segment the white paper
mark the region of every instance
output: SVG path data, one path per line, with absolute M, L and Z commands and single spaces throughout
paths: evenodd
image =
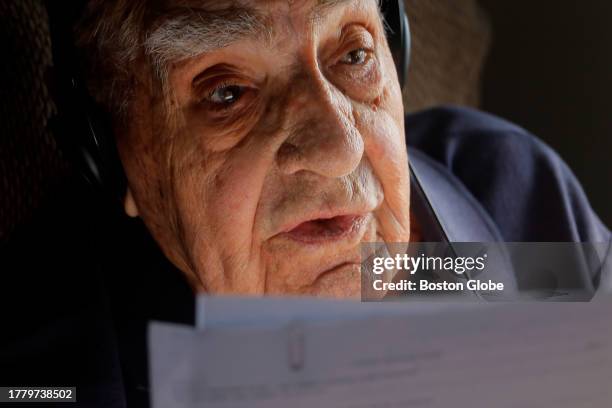
M 421 301 L 367 302 L 325 299 L 268 297 L 261 298 L 253 297 L 200 296 L 197 300 L 196 313 L 196 327 L 200 329 L 233 326 L 276 326 L 298 320 L 317 322 L 360 319 L 378 316 L 399 316 L 422 315 L 430 313 L 437 313 L 443 310 L 453 310 L 479 307 L 494 307 L 492 303 L 479 304 L 471 300 L 460 303 L 455 300 L 451 302 L 432 301 L 427 299 Z
M 264 327 L 251 324 L 241 327 L 211 327 L 201 331 L 190 327 L 156 323 L 150 327 L 150 349 L 152 402 L 154 408 L 233 407 L 342 407 L 347 408 L 436 407 L 493 407 L 497 408 L 536 407 L 612 407 L 612 309 L 609 302 L 548 304 L 547 303 L 511 304 L 454 310 L 444 309 L 434 313 L 316 322 L 316 317 Z M 311 302 L 314 309 L 317 301 L 302 301 L 301 309 Z

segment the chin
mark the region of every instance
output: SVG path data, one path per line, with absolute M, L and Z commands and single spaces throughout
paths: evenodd
M 361 295 L 361 265 L 352 263 L 347 264 L 326 272 L 317 278 L 317 279 L 308 289 L 305 294 L 311 296 L 327 298 L 344 299 L 360 299 Z

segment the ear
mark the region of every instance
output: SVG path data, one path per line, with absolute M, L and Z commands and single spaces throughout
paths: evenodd
M 138 217 L 139 213 L 139 211 L 130 188 L 128 186 L 127 191 L 124 200 L 124 209 L 127 215 L 131 217 Z

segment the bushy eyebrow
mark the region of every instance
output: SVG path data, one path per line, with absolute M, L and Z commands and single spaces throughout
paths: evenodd
M 353 3 L 357 0 L 317 0 L 316 4 L 313 10 L 316 13 L 322 14 L 329 10 L 340 6 L 349 3 Z M 380 8 L 381 0 L 374 0 L 378 8 Z
M 252 8 L 241 6 L 230 6 L 222 9 L 179 7 L 165 11 L 158 22 L 146 37 L 144 45 L 146 54 L 152 57 L 161 64 L 192 57 L 226 47 L 245 38 L 270 40 L 273 36 L 272 25 L 268 24 L 265 17 Z M 311 12 L 313 18 L 319 19 L 335 8 L 356 0 L 317 0 Z
M 234 42 L 247 38 L 254 38 L 271 37 L 271 27 L 265 24 L 264 18 L 252 9 L 241 7 L 230 7 L 220 10 L 213 10 L 197 8 L 182 7 L 167 11 L 147 36 L 144 43 L 145 53 L 151 57 L 159 65 L 164 65 L 170 62 L 192 57 L 226 47 Z
M 355 0 L 317 0 L 317 2 L 314 8 L 314 11 L 321 12 L 319 11 L 324 11 L 327 9 L 336 7 L 345 3 L 352 2 Z

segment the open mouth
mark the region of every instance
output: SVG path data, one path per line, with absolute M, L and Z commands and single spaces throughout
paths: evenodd
M 295 240 L 306 243 L 317 243 L 337 240 L 344 238 L 353 234 L 357 234 L 367 222 L 367 215 L 349 214 L 336 216 L 329 218 L 319 218 L 303 222 L 287 232 L 290 237 Z

